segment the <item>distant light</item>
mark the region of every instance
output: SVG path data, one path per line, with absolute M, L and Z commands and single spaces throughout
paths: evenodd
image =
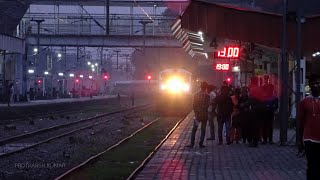
M 38 48 L 34 48 L 33 50 L 36 54 L 38 52 Z
M 29 74 L 33 74 L 34 72 L 34 70 L 33 69 L 29 69 L 28 72 Z
M 94 68 L 94 65 L 92 63 L 91 67 Z
M 85 76 L 81 75 L 78 77 L 82 78 Z
M 74 77 L 75 75 L 71 73 L 72 74 L 69 74 L 70 77 Z
M 93 73 L 95 70 L 96 69 L 92 69 Z
M 95 63 L 95 66 L 98 66 L 98 63 Z
M 209 54 L 205 53 L 204 54 L 206 58 L 207 59 L 208 59 L 208 55 Z
M 61 52 L 60 54 L 59 52 L 57 55 L 58 58 L 61 58 L 62 56 Z
M 44 72 L 45 75 L 49 75 L 49 72 L 47 71 Z
M 92 79 L 94 77 L 90 76 L 89 75 L 89 79 Z
M 90 66 L 91 64 L 91 62 L 86 63 Z
M 202 36 L 203 34 L 203 32 L 199 31 L 198 34 Z
M 232 72 L 240 72 L 240 66 L 235 66 L 232 68 Z
M 59 76 L 63 76 L 65 74 L 61 73 L 58 73 Z

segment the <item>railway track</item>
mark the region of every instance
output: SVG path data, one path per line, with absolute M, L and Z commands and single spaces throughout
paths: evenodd
M 91 163 L 97 160 L 106 153 L 114 149 L 128 141 L 136 135 L 142 131 L 143 131 L 148 128 L 160 119 L 161 118 L 156 118 L 155 120 L 144 126 L 127 137 L 105 150 L 89 158 L 83 162 L 67 171 L 55 179 L 56 180 L 68 179 L 69 178 L 74 174 L 76 174 Z M 136 176 L 153 156 L 155 153 L 161 146 L 169 137 L 178 126 L 185 118 L 185 116 L 184 115 L 175 125 L 165 137 L 154 149 L 148 156 L 132 173 L 128 178 L 128 180 L 134 179 Z
M 144 105 L 128 109 L 117 111 L 96 116 L 64 124 L 50 127 L 31 132 L 1 140 L 0 141 L 0 158 L 3 158 L 12 154 L 20 152 L 40 145 L 51 141 L 57 139 L 61 138 L 76 132 L 94 127 L 108 122 L 114 120 L 116 120 L 127 115 L 144 110 L 149 109 L 152 105 Z

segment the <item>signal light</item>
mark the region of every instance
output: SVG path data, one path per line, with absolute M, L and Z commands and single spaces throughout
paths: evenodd
M 78 83 L 81 81 L 78 79 L 76 79 L 75 82 Z
M 36 81 L 40 84 L 43 82 L 40 80 Z
M 229 77 L 225 80 L 229 83 L 230 83 L 232 79 Z
M 108 80 L 109 76 L 108 78 L 108 75 L 104 75 L 103 79 L 104 77 L 104 80 Z
M 149 74 L 147 77 L 148 80 L 151 80 L 152 78 L 151 74 L 150 76 Z

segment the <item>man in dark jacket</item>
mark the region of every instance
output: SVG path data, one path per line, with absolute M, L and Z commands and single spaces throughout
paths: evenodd
M 191 137 L 191 144 L 186 147 L 192 148 L 194 146 L 195 142 L 195 137 L 196 133 L 199 123 L 201 123 L 201 134 L 199 144 L 200 149 L 205 147 L 203 144 L 205 136 L 206 128 L 208 117 L 209 97 L 209 96 L 206 91 L 208 85 L 206 82 L 202 82 L 201 84 L 200 91 L 195 94 L 194 93 L 193 102 L 193 108 L 195 116 L 193 124 L 193 127 Z
M 223 142 L 223 137 L 222 133 L 223 129 L 223 125 L 225 124 L 226 130 L 226 140 L 228 145 L 231 144 L 230 138 L 231 120 L 231 115 L 233 111 L 233 104 L 231 98 L 229 94 L 229 89 L 226 87 L 222 87 L 221 90 L 220 95 L 217 96 L 216 101 L 217 111 L 218 131 L 219 144 L 220 146 Z

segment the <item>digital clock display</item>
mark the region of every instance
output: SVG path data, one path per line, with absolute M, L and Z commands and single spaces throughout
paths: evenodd
M 215 52 L 214 54 L 214 58 L 221 59 L 227 58 L 230 59 L 238 59 L 240 56 L 240 48 L 238 47 L 224 47 L 223 50 Z
M 222 71 L 228 71 L 230 69 L 230 65 L 227 63 L 219 63 L 215 64 L 215 70 Z

